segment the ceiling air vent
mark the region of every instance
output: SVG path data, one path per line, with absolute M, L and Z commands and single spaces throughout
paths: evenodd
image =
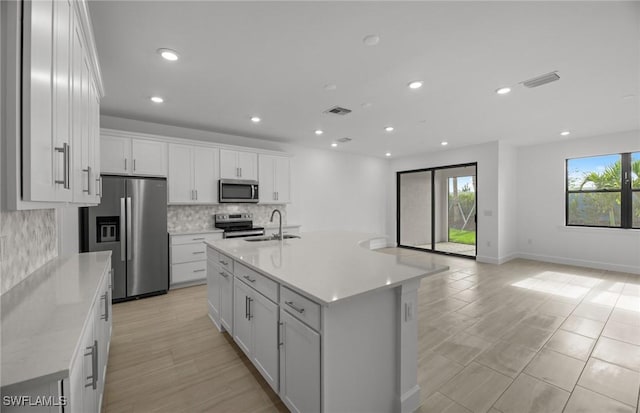
M 324 111 L 324 113 L 330 114 L 329 113 L 343 116 L 348 114 L 352 112 L 352 110 L 345 108 L 337 106 L 334 106 Z
M 344 137 L 337 140 L 337 141 L 342 143 L 346 143 L 352 141 L 352 138 L 346 137 Z
M 528 80 L 522 82 L 523 85 L 529 88 L 539 87 L 540 86 L 556 81 L 560 79 L 559 75 L 555 72 L 551 72 Z

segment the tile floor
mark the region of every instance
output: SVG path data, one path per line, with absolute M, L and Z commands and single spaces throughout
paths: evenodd
M 636 275 L 523 260 L 515 260 L 500 266 L 478 263 L 474 261 L 404 249 L 385 249 L 380 252 L 396 255 L 399 261 L 410 265 L 431 262 L 448 265 L 450 270 L 423 280 L 420 287 L 419 336 L 419 383 L 422 389 L 422 406 L 419 412 L 490 412 L 494 413 L 559 412 L 592 412 L 597 413 L 620 412 L 638 413 L 640 382 L 640 275 Z

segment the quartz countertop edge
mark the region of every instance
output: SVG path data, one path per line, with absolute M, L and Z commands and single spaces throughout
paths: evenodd
M 99 295 L 98 287 L 111 266 L 111 251 L 78 254 L 61 258 L 55 258 L 31 274 L 23 281 L 2 295 L 2 339 L 1 382 L 3 389 L 18 388 L 24 384 L 57 380 L 68 377 L 72 361 L 81 349 L 80 338 L 93 314 L 90 310 L 92 304 Z
M 387 237 L 382 235 L 345 231 L 321 231 L 301 234 L 302 238 L 269 241 L 249 242 L 244 239 L 229 239 L 204 242 L 211 248 L 264 275 L 322 305 L 328 305 L 358 296 L 385 289 L 393 288 L 410 281 L 448 270 L 449 267 L 432 263 L 418 266 L 413 263 L 407 264 L 397 262 L 400 257 L 371 250 L 365 247 L 372 241 Z M 279 261 L 279 265 L 274 264 L 274 253 Z
M 220 233 L 225 232 L 221 229 L 215 228 L 212 228 L 208 229 L 203 229 L 181 230 L 174 230 L 168 231 L 169 235 L 192 235 L 210 233 Z

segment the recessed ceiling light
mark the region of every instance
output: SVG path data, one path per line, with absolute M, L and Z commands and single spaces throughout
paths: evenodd
M 173 50 L 164 48 L 162 48 L 157 50 L 158 53 L 165 59 L 171 61 L 175 61 L 179 59 L 179 56 L 177 52 Z
M 390 157 L 392 155 L 390 154 L 392 153 L 389 152 L 385 153 L 386 158 L 387 157 Z
M 570 135 L 571 132 L 569 131 L 564 131 L 559 134 L 562 136 L 566 136 Z
M 249 119 L 254 123 L 259 123 L 261 120 L 261 118 L 257 116 L 254 116 Z
M 315 130 L 315 134 L 318 135 L 322 135 L 323 133 L 323 131 L 319 129 L 317 130 Z
M 332 147 L 337 147 L 338 145 L 338 144 L 334 142 L 334 143 L 331 144 Z
M 420 80 L 416 80 L 409 83 L 408 86 L 411 89 L 418 89 L 422 87 L 424 82 Z
M 511 88 L 509 87 L 503 87 L 496 90 L 496 93 L 500 95 L 504 95 L 509 93 L 511 92 Z
M 448 142 L 447 141 L 443 141 L 442 140 L 441 145 L 444 146 L 448 145 Z
M 151 101 L 155 103 L 163 103 L 164 101 L 164 99 L 162 97 L 154 96 L 150 98 Z
M 369 102 L 365 102 L 361 104 L 361 107 L 365 109 L 370 108 L 372 105 L 373 104 Z
M 378 44 L 380 40 L 380 38 L 378 35 L 372 34 L 370 35 L 368 35 L 363 38 L 363 43 L 368 46 L 374 46 Z
M 391 132 L 394 131 L 394 127 L 390 126 L 387 126 L 383 129 L 387 132 Z
M 325 84 L 323 88 L 328 91 L 332 91 L 337 89 L 337 85 L 333 84 Z

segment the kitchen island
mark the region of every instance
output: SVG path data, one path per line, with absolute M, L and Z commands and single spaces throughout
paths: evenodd
M 379 243 L 381 236 L 343 231 L 304 233 L 301 238 L 266 241 L 253 241 L 247 238 L 207 241 L 207 274 L 209 315 L 220 331 L 227 331 L 292 412 L 413 412 L 420 406 L 420 389 L 417 383 L 417 292 L 420 278 L 447 270 L 446 266 L 428 265 L 417 267 L 399 263 L 397 257 L 372 251 L 370 246 Z

